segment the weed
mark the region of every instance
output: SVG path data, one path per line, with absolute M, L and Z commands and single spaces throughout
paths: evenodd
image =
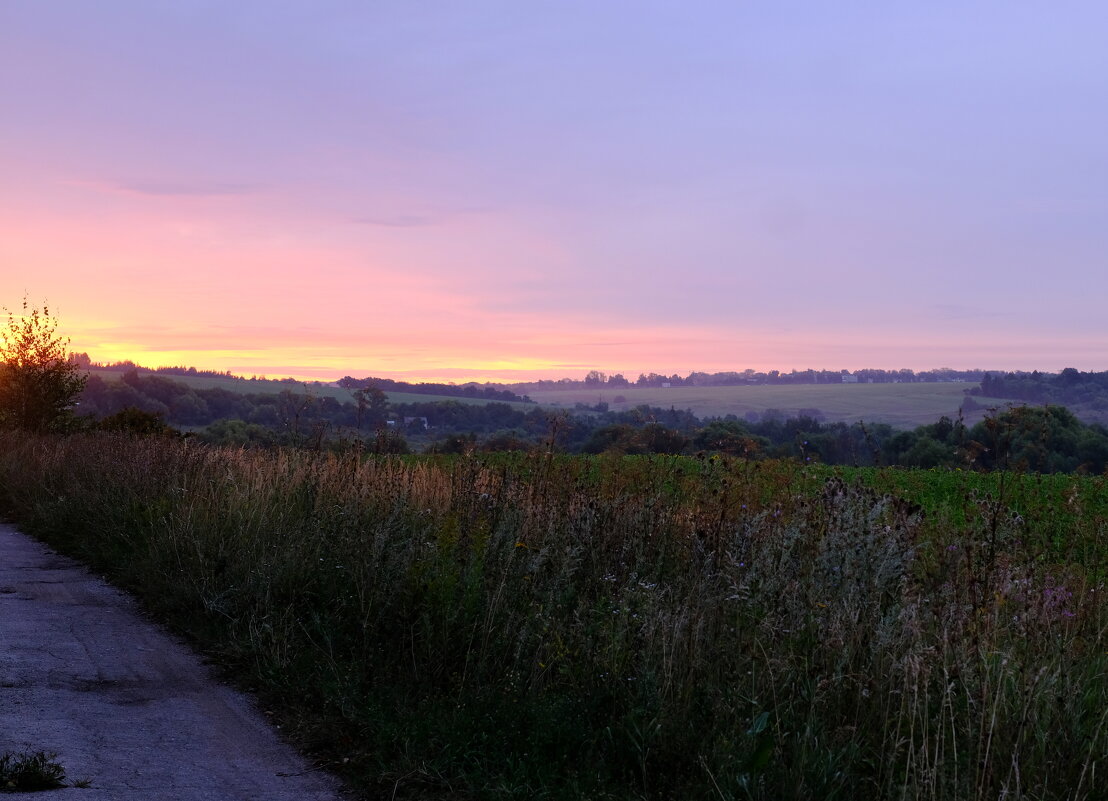
M 64 768 L 56 760 L 56 754 L 39 751 L 33 752 L 29 751 L 17 752 L 8 751 L 0 755 L 0 790 L 12 792 L 25 792 L 57 789 L 67 786 Z

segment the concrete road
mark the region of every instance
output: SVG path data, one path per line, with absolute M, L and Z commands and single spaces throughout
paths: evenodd
M 70 780 L 91 780 L 91 788 L 5 795 L 0 798 L 31 799 L 66 798 L 75 801 L 157 800 L 190 801 L 338 801 L 338 782 L 312 767 L 283 741 L 245 696 L 217 682 L 197 656 L 161 628 L 139 615 L 132 600 L 90 574 L 86 569 L 7 525 L 0 524 L 0 752 L 25 749 L 55 751 Z

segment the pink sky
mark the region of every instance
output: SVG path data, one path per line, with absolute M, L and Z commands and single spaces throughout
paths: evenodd
M 1038 12 L 1001 3 L 940 3 L 910 8 L 784 3 L 758 10 L 720 1 L 680 5 L 480 2 L 461 8 L 331 2 L 309 4 L 57 1 L 0 8 L 0 305 L 49 302 L 74 348 L 104 362 L 120 359 L 303 378 L 373 375 L 438 380 L 581 377 L 586 371 L 687 373 L 692 370 L 892 368 L 1108 369 L 1106 151 L 1108 60 L 1099 40 L 1108 12 L 1094 2 Z

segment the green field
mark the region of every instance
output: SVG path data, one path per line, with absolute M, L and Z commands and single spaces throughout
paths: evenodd
M 139 370 L 141 376 L 157 375 L 183 384 L 193 389 L 218 388 L 241 394 L 278 394 L 286 390 L 301 394 L 306 390 L 318 398 L 333 398 L 340 402 L 353 402 L 351 391 L 328 383 L 289 383 L 276 380 L 258 380 L 254 381 L 238 378 L 206 376 L 202 375 L 193 376 L 156 373 L 151 371 Z M 390 403 L 422 403 L 452 401 L 467 404 L 485 405 L 489 400 L 464 397 L 395 392 L 386 392 Z M 90 375 L 99 376 L 107 381 L 119 380 L 128 370 L 91 370 Z M 510 403 L 513 407 L 525 410 L 534 408 L 534 404 Z
M 794 416 L 801 409 L 818 409 L 825 414 L 828 421 L 853 421 L 880 422 L 906 428 L 933 423 L 942 415 L 956 416 L 966 390 L 977 385 L 971 382 L 950 383 L 761 385 L 745 386 L 599 389 L 536 390 L 528 394 L 543 405 L 571 407 L 578 403 L 594 404 L 605 400 L 613 410 L 623 410 L 644 404 L 656 407 L 686 409 L 701 417 L 732 414 L 742 417 L 748 412 L 763 412 L 767 409 L 778 409 L 788 416 Z M 975 416 L 967 415 L 967 422 L 977 422 L 984 414 L 978 411 Z M 979 398 L 983 405 L 1003 405 L 1003 401 L 988 402 Z M 625 401 L 617 403 L 615 397 L 624 397 Z

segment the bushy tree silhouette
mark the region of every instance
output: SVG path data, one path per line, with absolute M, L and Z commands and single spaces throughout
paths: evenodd
M 5 307 L 8 318 L 6 325 L 0 331 L 0 426 L 40 432 L 61 428 L 72 415 L 71 410 L 87 379 L 78 364 L 67 357 L 68 339 L 56 335 L 57 324 L 45 303 L 41 309 L 32 307 L 24 297 L 19 316 Z

